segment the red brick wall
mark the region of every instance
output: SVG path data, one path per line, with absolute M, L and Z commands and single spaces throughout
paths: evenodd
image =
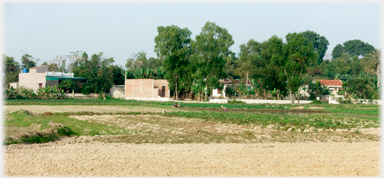
M 141 97 L 148 98 L 152 98 L 153 90 L 153 80 L 151 79 L 142 79 L 141 95 Z
M 154 88 L 153 91 L 153 98 L 158 98 L 158 88 Z
M 141 97 L 141 82 L 140 80 L 142 79 L 133 79 L 133 92 L 132 97 Z

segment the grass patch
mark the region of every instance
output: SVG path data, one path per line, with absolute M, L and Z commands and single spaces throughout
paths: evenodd
M 322 113 L 308 116 L 284 115 L 258 114 L 249 112 L 245 108 L 243 112 L 221 112 L 217 111 L 179 112 L 167 112 L 167 114 L 152 112 L 112 112 L 108 113 L 88 112 L 45 113 L 37 115 L 26 111 L 17 111 L 6 115 L 5 124 L 6 128 L 24 128 L 29 127 L 34 124 L 40 126 L 39 130 L 45 130 L 50 128 L 53 123 L 60 123 L 70 130 L 62 130 L 58 129 L 52 135 L 36 134 L 14 141 L 10 141 L 7 143 L 40 143 L 49 141 L 65 135 L 85 136 L 104 135 L 100 137 L 93 137 L 97 140 L 107 142 L 120 142 L 141 144 L 146 143 L 248 143 L 270 142 L 321 141 L 334 140 L 341 141 L 345 138 L 355 142 L 357 138 L 351 137 L 349 135 L 358 135 L 360 139 L 378 140 L 378 136 L 367 136 L 354 132 L 355 129 L 375 127 L 380 127 L 380 121 L 373 119 L 363 119 L 348 117 L 342 115 L 338 116 Z M 339 129 L 353 129 L 353 131 L 335 136 L 330 129 L 334 130 Z M 310 133 L 304 131 L 310 128 L 316 130 Z M 255 126 L 261 126 L 260 130 L 254 130 Z
M 248 124 L 252 124 L 262 126 L 274 125 L 276 129 L 280 130 L 291 126 L 293 131 L 296 128 L 302 128 L 302 132 L 307 127 L 313 127 L 319 129 L 345 129 L 354 128 L 359 126 L 378 127 L 381 122 L 373 120 L 370 121 L 362 119 L 346 119 L 343 117 L 325 115 L 297 116 L 287 116 L 277 115 L 259 114 L 255 115 L 251 113 L 240 113 L 218 112 L 205 111 L 201 112 L 170 112 L 165 115 L 171 116 L 193 118 L 199 118 L 208 121 L 218 121 L 223 123 L 240 124 L 238 125 Z
M 69 99 L 55 100 L 36 100 L 38 99 L 30 100 L 4 100 L 6 105 L 107 105 L 130 106 L 141 106 L 163 108 L 171 107 L 174 103 L 174 101 L 165 102 L 155 101 L 140 101 L 132 100 L 110 99 L 106 100 L 92 99 L 77 99 L 67 98 Z M 311 107 L 323 107 L 326 112 L 342 114 L 365 115 L 364 117 L 379 117 L 380 111 L 380 105 L 349 104 L 336 105 L 323 103 L 319 104 L 311 103 L 313 104 L 305 104 L 306 108 Z M 219 108 L 223 105 L 225 107 L 229 109 L 239 108 L 248 109 L 283 109 L 288 110 L 292 107 L 302 106 L 303 105 L 291 104 L 250 104 L 240 103 L 236 101 L 236 103 L 221 104 L 213 103 L 181 103 L 183 108 Z

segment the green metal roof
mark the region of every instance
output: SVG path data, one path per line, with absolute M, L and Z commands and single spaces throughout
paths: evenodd
M 72 80 L 87 80 L 87 78 L 81 77 L 73 77 L 57 76 L 58 77 L 54 76 L 48 76 L 47 75 L 46 80 L 67 80 L 65 79 Z

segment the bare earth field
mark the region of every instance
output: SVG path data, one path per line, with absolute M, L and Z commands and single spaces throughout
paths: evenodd
M 5 173 L 9 176 L 379 176 L 379 142 L 370 142 L 368 143 L 281 143 L 241 144 L 144 144 L 108 143 L 87 143 L 68 144 L 64 143 L 52 144 L 11 145 L 6 147 L 5 162 Z
M 132 130 L 135 134 L 123 135 L 112 135 L 69 137 L 65 137 L 58 141 L 41 144 L 16 144 L 3 146 L 5 162 L 5 175 L 10 176 L 380 176 L 380 140 L 380 128 L 359 129 L 361 134 L 355 134 L 353 130 L 293 132 L 277 130 L 250 125 L 225 124 L 197 119 L 172 117 L 166 117 L 159 115 L 92 115 L 74 116 L 69 117 L 79 120 Z M 77 112 L 82 111 L 105 112 L 162 112 L 163 108 L 141 107 L 106 106 L 28 106 L 6 106 L 6 113 L 22 109 L 32 111 L 36 113 L 51 112 Z M 192 144 L 179 141 L 190 140 Z M 221 137 L 224 141 L 216 140 Z M 146 144 L 143 139 L 148 139 Z

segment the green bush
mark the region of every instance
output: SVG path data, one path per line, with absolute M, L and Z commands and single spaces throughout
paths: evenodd
M 310 103 L 313 104 L 322 104 L 322 102 L 318 100 L 314 100 Z
M 228 99 L 228 102 L 226 103 L 231 104 L 246 104 L 246 102 L 242 101 L 240 101 L 233 99 L 233 101 L 232 101 Z
M 15 90 L 12 86 L 10 89 L 5 89 L 5 99 L 64 99 L 65 97 L 65 93 L 64 95 L 63 91 L 58 90 L 56 86 L 52 87 L 48 86 L 47 87 L 39 89 L 36 90 L 36 92 L 32 89 L 28 89 L 24 87 L 20 87 L 16 89 Z
M 71 80 L 65 79 L 67 80 L 62 81 L 59 85 L 59 88 L 62 89 L 66 90 L 67 91 L 74 89 L 77 87 L 76 83 Z

